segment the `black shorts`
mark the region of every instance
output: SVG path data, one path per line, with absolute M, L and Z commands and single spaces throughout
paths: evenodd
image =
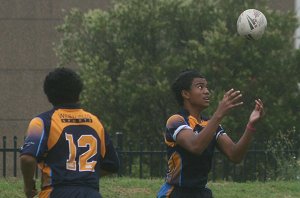
M 50 198 L 100 198 L 102 197 L 100 193 L 96 189 L 88 187 L 70 186 L 61 186 L 59 187 L 54 187 L 51 193 L 50 194 Z
M 212 193 L 212 192 L 209 188 L 197 189 L 193 189 L 177 187 L 176 188 L 175 186 L 170 195 L 170 198 L 213 198 Z

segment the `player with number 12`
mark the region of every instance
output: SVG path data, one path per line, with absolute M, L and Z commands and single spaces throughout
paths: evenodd
M 29 125 L 25 142 L 21 149 L 20 163 L 24 181 L 24 190 L 27 198 L 33 198 L 37 193 L 35 186 L 34 175 L 37 164 L 41 172 L 41 191 L 38 197 L 45 198 L 75 197 L 80 198 L 86 197 L 93 198 L 97 198 L 101 197 L 99 190 L 99 176 L 118 171 L 119 165 L 119 160 L 108 134 L 104 132 L 104 128 L 97 117 L 81 108 L 79 104 L 79 96 L 82 90 L 83 86 L 81 79 L 74 71 L 66 68 L 57 68 L 46 76 L 44 83 L 44 91 L 49 101 L 54 107 L 50 110 L 39 115 L 32 119 Z

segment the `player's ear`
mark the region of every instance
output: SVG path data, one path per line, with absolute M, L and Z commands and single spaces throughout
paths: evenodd
M 182 90 L 181 94 L 184 99 L 189 99 L 190 97 L 190 92 L 186 90 Z

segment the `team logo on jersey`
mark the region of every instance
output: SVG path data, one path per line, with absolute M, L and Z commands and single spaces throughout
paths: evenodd
M 25 142 L 24 144 L 20 149 L 22 150 L 30 146 L 36 144 L 33 142 Z

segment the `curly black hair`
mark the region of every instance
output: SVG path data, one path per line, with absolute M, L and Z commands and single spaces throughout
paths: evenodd
M 82 81 L 79 76 L 76 72 L 70 69 L 62 67 L 63 68 L 57 68 L 50 72 L 49 73 L 45 78 L 43 88 L 46 95 L 50 103 L 55 106 L 69 104 L 77 103 L 79 101 L 79 97 L 81 92 L 83 88 L 83 84 Z
M 193 79 L 196 78 L 205 78 L 200 73 L 195 70 L 188 69 L 181 72 L 172 84 L 171 87 L 171 89 L 175 97 L 175 98 L 180 106 L 183 106 L 184 101 L 182 95 L 182 91 L 185 90 L 190 90 L 192 85 Z

